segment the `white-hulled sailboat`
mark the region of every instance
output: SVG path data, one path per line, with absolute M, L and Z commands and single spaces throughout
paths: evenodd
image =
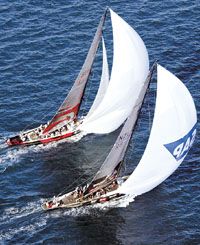
M 30 130 L 22 131 L 19 135 L 12 137 L 7 140 L 7 145 L 18 145 L 43 144 L 67 138 L 72 138 L 76 135 L 84 135 L 90 133 L 100 134 L 109 133 L 115 130 L 127 119 L 144 83 L 149 71 L 149 62 L 147 50 L 142 40 L 135 30 L 128 25 L 123 19 L 110 9 L 111 18 L 113 33 L 113 42 L 114 46 L 112 71 L 109 80 L 109 74 L 107 61 L 106 50 L 103 38 L 102 32 L 107 13 L 107 9 L 101 19 L 92 43 L 82 68 L 75 82 L 68 95 L 50 122 Z M 98 92 L 93 104 L 87 115 L 83 118 L 79 118 L 78 114 L 86 86 L 92 67 L 96 54 L 101 39 L 102 39 L 103 55 L 102 75 Z
M 133 131 L 149 84 L 151 73 L 142 88 L 130 115 L 126 121 L 113 147 L 100 169 L 91 182 L 84 186 L 80 186 L 71 192 L 55 197 L 41 205 L 44 210 L 49 210 L 57 208 L 69 208 L 106 202 L 113 200 L 119 199 L 125 196 L 138 196 L 153 189 L 161 183 L 173 173 L 183 161 L 193 143 L 196 133 L 197 115 L 193 99 L 188 90 L 180 80 L 171 73 L 161 66 L 157 64 L 157 93 L 155 110 L 152 128 L 146 148 L 142 157 L 138 165 L 130 176 L 119 177 L 120 169 Z

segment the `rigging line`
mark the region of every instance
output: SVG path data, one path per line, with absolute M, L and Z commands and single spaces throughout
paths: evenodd
M 79 177 L 79 178 L 72 182 L 68 187 L 64 188 L 64 190 L 57 195 L 57 197 L 64 194 L 64 192 L 68 191 L 75 183 L 78 183 L 79 179 L 80 179 L 86 174 L 84 173 L 80 176 Z M 89 177 L 84 181 L 83 181 L 81 185 L 91 182 L 90 180 L 94 179 L 92 178 L 94 177 Z M 87 173 L 89 174 L 93 172 L 93 171 L 92 170 Z M 94 162 L 94 166 L 98 161 L 98 160 Z
M 69 191 L 75 183 L 78 183 L 78 180 L 83 177 L 85 173 L 83 174 L 77 179 L 68 186 L 69 187 L 64 188 L 64 190 L 57 195 L 57 197 L 62 196 L 60 195 L 64 195 L 65 192 L 69 192 Z M 81 185 L 85 184 L 86 183 L 87 183 L 90 178 L 86 179 L 84 182 L 83 181 Z
M 32 123 L 29 124 L 22 129 L 22 131 L 26 130 L 27 129 L 31 126 L 34 125 L 34 122 L 38 122 L 36 123 L 41 124 L 42 120 L 46 118 L 51 114 L 52 114 L 51 108 L 53 108 L 53 105 L 49 110 L 49 112 L 42 114 L 45 115 L 41 118 L 37 120 L 32 120 Z M 40 122 L 37 121 L 40 120 Z
M 69 192 L 69 191 L 75 183 L 78 183 L 79 179 L 83 177 L 84 175 L 83 173 L 82 175 L 68 186 L 69 187 L 64 188 L 64 190 L 57 195 L 57 197 L 63 195 L 64 195 L 65 192 Z M 83 181 L 81 185 L 86 184 L 91 178 L 92 177 L 88 178 L 84 181 Z
M 42 115 L 45 115 L 43 117 L 39 119 L 41 121 L 46 118 L 50 115 L 52 114 L 52 109 L 55 107 L 53 106 L 49 108 L 48 111 L 49 112 L 46 112 Z M 39 120 L 32 120 L 32 123 L 29 124 L 22 129 L 23 132 L 25 130 L 34 124 L 34 122 L 37 122 L 39 125 L 40 123 L 38 123 L 38 121 Z M 70 89 L 68 89 L 66 93 L 67 95 L 69 93 Z

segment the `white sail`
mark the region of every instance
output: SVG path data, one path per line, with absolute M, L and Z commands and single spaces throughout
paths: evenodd
M 111 132 L 118 128 L 125 120 L 131 112 L 133 106 L 134 106 L 148 74 L 149 66 L 148 54 L 145 46 L 142 40 L 135 30 L 134 30 L 120 17 L 110 9 L 113 32 L 113 41 L 114 45 L 113 58 L 113 64 L 110 81 L 105 95 L 102 101 L 93 113 L 87 117 L 87 115 L 83 123 L 79 129 L 88 133 L 94 133 L 98 134 Z
M 109 71 L 107 58 L 107 54 L 104 39 L 102 35 L 102 40 L 103 54 L 103 58 L 102 71 L 100 83 L 98 91 L 94 101 L 87 115 L 87 117 L 91 116 L 91 115 L 95 110 L 101 102 L 106 92 L 108 86 L 109 80 Z
M 192 98 L 188 90 L 180 80 L 168 71 L 162 67 L 158 66 L 158 75 L 157 95 L 154 119 L 152 128 L 147 146 L 140 162 L 133 173 L 130 176 L 118 190 L 118 192 L 127 194 L 140 195 L 151 190 L 161 183 L 175 171 L 184 159 L 192 144 L 196 133 L 197 116 L 195 106 Z
M 136 105 L 132 108 L 132 112 L 131 113 L 124 124 L 120 133 L 116 141 L 101 167 L 93 179 L 93 182 L 104 177 L 106 177 L 111 176 L 118 167 L 120 168 L 120 166 L 124 158 L 125 153 L 127 149 L 132 133 L 137 121 L 138 115 L 141 109 L 147 90 L 148 87 L 151 80 L 152 75 L 154 67 L 154 64 L 151 69 L 148 76 L 138 98 Z

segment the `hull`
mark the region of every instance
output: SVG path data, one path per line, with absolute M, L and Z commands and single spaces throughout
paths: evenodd
M 15 137 L 11 138 L 6 141 L 9 146 L 24 145 L 32 145 L 43 144 L 47 144 L 54 141 L 58 141 L 62 139 L 68 138 L 76 134 L 73 132 L 71 133 L 56 137 L 50 137 L 46 139 L 37 140 L 28 142 L 18 141 L 15 140 L 15 139 L 17 139 L 15 138 L 20 136 L 15 136 Z M 14 139 L 14 141 L 12 140 Z
M 60 140 L 69 138 L 69 139 L 73 136 L 80 134 L 80 131 L 75 128 L 74 129 L 63 133 L 59 133 L 55 134 L 53 133 L 50 135 L 46 135 L 40 134 L 39 136 L 35 133 L 38 129 L 39 128 L 35 128 L 28 131 L 23 132 L 19 135 L 17 135 L 13 137 L 7 139 L 6 142 L 8 146 L 25 146 L 43 144 L 47 144 L 51 142 L 55 142 Z
M 11 138 L 6 141 L 6 143 L 10 146 L 22 145 L 26 146 L 30 145 L 47 144 L 51 142 L 58 141 L 63 139 L 70 138 L 70 137 L 75 135 L 78 133 L 72 132 L 61 136 L 53 137 L 48 137 L 50 138 L 36 140 L 34 141 L 24 142 L 20 140 L 18 140 L 19 138 L 19 136 L 16 136 Z
M 98 198 L 94 198 L 90 200 L 85 201 L 81 201 L 73 202 L 68 204 L 64 204 L 60 203 L 60 202 L 55 205 L 49 205 L 46 203 L 45 203 L 41 205 L 42 209 L 46 211 L 51 210 L 62 208 L 68 209 L 73 208 L 77 208 L 86 206 L 90 206 L 95 204 L 99 204 L 108 203 L 110 201 L 122 199 L 121 198 L 125 195 L 123 194 L 116 193 L 116 194 L 104 196 Z
M 93 186 L 84 192 L 83 193 L 84 187 L 80 186 L 75 189 L 75 190 L 65 194 L 61 196 L 55 197 L 44 203 L 41 206 L 43 210 L 51 210 L 61 208 L 76 208 L 95 204 L 99 204 L 111 201 L 112 200 L 117 200 L 123 197 L 125 195 L 117 193 L 117 188 L 118 190 L 119 186 L 130 176 L 118 177 L 111 176 L 106 178 L 103 182 L 100 182 L 96 185 L 91 185 Z

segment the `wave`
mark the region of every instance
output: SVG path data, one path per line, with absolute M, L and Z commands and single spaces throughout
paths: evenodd
M 37 232 L 38 229 L 46 225 L 47 220 L 45 219 L 40 219 L 39 216 L 41 209 L 40 205 L 41 201 L 40 199 L 39 201 L 27 203 L 24 207 L 14 207 L 6 208 L 0 218 L 0 222 L 3 227 L 1 230 L 2 230 L 0 234 L 0 241 L 4 241 L 12 239 L 15 235 L 24 232 L 29 232 L 33 233 Z M 12 224 L 18 224 L 18 227 L 8 228 L 6 227 L 12 227 Z M 34 215 L 33 218 L 32 217 L 31 219 L 32 215 Z
M 9 222 L 14 220 L 14 221 L 32 214 L 39 213 L 37 212 L 41 211 L 41 206 L 40 208 L 41 199 L 40 201 L 32 202 L 27 203 L 24 207 L 11 207 L 4 209 L 4 211 L 0 218 L 0 221 L 1 223 L 4 222 L 4 224 L 11 223 Z
M 14 207 L 6 208 L 0 218 L 0 221 L 3 227 L 3 228 L 0 234 L 0 242 L 4 242 L 12 239 L 15 235 L 19 235 L 21 233 L 27 232 L 31 235 L 36 233 L 48 224 L 48 220 L 53 218 L 56 219 L 65 216 L 71 216 L 75 217 L 80 216 L 88 216 L 86 215 L 100 216 L 103 212 L 107 211 L 112 208 L 126 207 L 129 203 L 134 201 L 134 198 L 130 196 L 126 196 L 121 199 L 115 201 L 111 201 L 103 204 L 97 204 L 89 206 L 69 209 L 59 209 L 49 212 L 42 211 L 41 205 L 44 201 L 44 198 L 37 201 L 28 203 L 23 207 Z M 12 227 L 13 224 L 18 224 L 17 227 Z
M 19 225 L 18 227 L 12 228 L 7 229 L 5 232 L 3 230 L 0 234 L 0 241 L 3 241 L 1 242 L 8 240 L 8 241 L 12 239 L 15 235 L 19 235 L 19 233 L 22 233 L 27 232 L 32 233 L 32 234 L 37 232 L 37 230 L 46 225 L 46 220 L 38 220 L 28 225 Z
M 8 147 L 5 143 L 1 144 L 0 145 L 1 154 L 0 157 L 0 173 L 4 173 L 7 169 L 9 167 L 17 163 L 21 160 L 21 157 L 27 154 L 32 153 L 38 153 L 44 151 L 48 151 L 53 148 L 56 148 L 59 144 L 66 143 L 73 143 L 79 141 L 83 136 L 84 135 L 80 134 L 72 137 L 69 138 L 71 139 L 65 139 L 58 141 L 49 143 L 45 145 L 42 144 L 38 145 L 26 146 L 20 147 Z

